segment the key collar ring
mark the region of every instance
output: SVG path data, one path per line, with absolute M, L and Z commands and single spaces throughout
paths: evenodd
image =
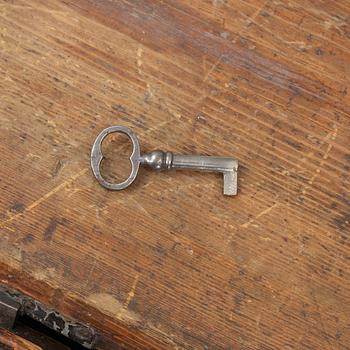
M 139 169 L 140 161 L 140 148 L 139 141 L 137 137 L 133 131 L 129 128 L 124 126 L 112 126 L 105 129 L 99 134 L 94 143 L 92 148 L 91 155 L 91 165 L 93 173 L 98 182 L 104 187 L 111 190 L 121 190 L 126 188 L 132 184 L 136 177 Z M 106 180 L 102 175 L 100 171 L 101 163 L 104 158 L 101 148 L 103 140 L 111 133 L 122 133 L 128 136 L 131 141 L 133 145 L 133 149 L 132 153 L 130 157 L 130 161 L 132 166 L 130 175 L 127 179 L 120 183 L 112 183 Z

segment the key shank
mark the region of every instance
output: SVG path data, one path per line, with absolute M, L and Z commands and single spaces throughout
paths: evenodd
M 211 172 L 219 172 L 223 174 L 224 182 L 224 195 L 237 195 L 237 176 L 238 162 L 236 159 L 227 157 L 202 156 L 190 155 L 178 155 L 171 152 L 165 152 L 157 150 L 144 155 L 140 157 L 140 163 L 147 165 L 153 169 L 157 170 L 172 169 L 188 169 Z

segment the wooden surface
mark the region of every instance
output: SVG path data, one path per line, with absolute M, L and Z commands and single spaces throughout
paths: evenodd
M 95 326 L 102 334 L 99 349 L 285 349 L 350 349 L 349 231 L 350 107 L 349 95 L 350 53 L 350 2 L 346 0 L 234 0 L 193 1 L 71 0 L 0 0 L 0 116 L 1 188 L 0 283 L 17 288 L 68 315 Z M 124 192 L 108 192 L 96 182 L 90 171 L 89 156 L 92 143 L 99 132 L 109 125 L 127 125 L 138 134 L 143 151 L 162 149 L 176 152 L 234 156 L 239 159 L 239 196 L 232 198 L 223 196 L 220 175 L 187 172 L 159 173 L 143 169 L 134 185 Z M 107 143 L 106 151 L 112 159 L 105 164 L 105 170 L 112 174 L 128 166 L 125 161 L 116 166 L 120 151 L 126 156 L 125 140 L 117 138 Z
M 7 330 L 3 329 L 0 328 L 0 349 L 3 350 L 42 350 L 42 348 L 22 338 Z

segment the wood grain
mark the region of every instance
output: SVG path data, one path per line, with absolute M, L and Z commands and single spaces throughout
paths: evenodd
M 349 349 L 350 339 L 349 229 L 350 107 L 348 90 L 350 59 L 350 3 L 346 0 L 333 1 L 321 0 L 212 0 L 176 1 L 86 0 L 0 0 L 0 118 L 1 185 L 0 240 L 1 282 L 17 288 L 71 316 L 96 327 L 102 334 L 99 348 L 158 349 Z M 127 125 L 139 135 L 142 150 L 162 149 L 176 152 L 234 156 L 239 159 L 239 195 L 233 199 L 222 196 L 221 176 L 183 171 L 158 174 L 142 169 L 134 185 L 124 192 L 107 192 L 94 180 L 89 167 L 90 148 L 98 133 L 109 125 Z M 121 178 L 129 166 L 120 154 L 127 156 L 128 149 L 124 139 L 113 138 L 104 147 L 110 159 L 103 168 L 112 176 Z
M 3 350 L 42 350 L 42 348 L 26 340 L 7 330 L 3 329 L 0 328 L 0 348 Z

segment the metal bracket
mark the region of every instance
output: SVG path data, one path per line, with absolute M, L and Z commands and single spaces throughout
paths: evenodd
M 3 328 L 8 329 L 12 329 L 14 325 L 18 312 L 21 306 L 22 305 L 18 302 L 14 300 L 8 295 L 0 290 L 0 327 Z

